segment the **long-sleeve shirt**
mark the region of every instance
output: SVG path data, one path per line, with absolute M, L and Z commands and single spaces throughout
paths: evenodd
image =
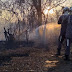
M 68 15 L 61 15 L 58 21 L 58 24 L 61 24 L 61 28 L 60 35 L 65 35 L 66 33 L 67 26 L 68 20 Z

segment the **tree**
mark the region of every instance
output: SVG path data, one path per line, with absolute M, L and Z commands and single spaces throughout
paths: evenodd
M 44 12 L 43 14 L 43 10 L 47 8 L 48 6 L 52 7 L 50 9 L 54 8 L 60 5 L 66 1 L 67 0 L 46 0 L 44 1 L 46 2 L 42 2 L 45 0 L 16 0 L 12 1 L 9 3 L 9 1 L 3 2 L 0 0 L 1 2 L 0 3 L 2 4 L 0 4 L 2 7 L 1 8 L 2 10 L 6 10 L 7 11 L 11 14 L 11 19 L 10 17 L 8 21 L 11 23 L 12 17 L 13 19 L 15 15 L 16 19 L 16 23 L 15 21 L 14 26 L 16 26 L 15 29 L 16 27 L 16 31 L 14 31 L 16 35 L 17 32 L 19 35 L 19 36 L 23 34 L 21 33 L 25 33 L 24 32 L 27 27 L 28 30 L 30 26 L 31 30 L 32 30 L 34 27 L 35 29 L 37 24 L 38 26 L 42 24 L 43 21 L 42 21 L 45 17 Z M 2 12 L 0 9 L 0 15 Z M 47 17 L 45 20 L 47 21 Z M 33 25 L 36 24 L 35 26 Z M 22 27 L 24 28 L 21 28 Z
M 36 8 L 38 17 L 39 25 L 43 24 L 42 23 L 42 15 L 44 15 L 43 11 L 46 7 L 50 6 L 51 8 L 50 9 L 54 8 L 60 5 L 66 1 L 67 0 L 44 0 L 47 2 L 43 3 L 42 4 L 42 0 L 32 0 L 32 3 L 35 8 Z
M 42 23 L 42 17 L 41 4 L 41 0 L 32 0 L 33 4 L 37 11 L 39 24 L 40 26 Z

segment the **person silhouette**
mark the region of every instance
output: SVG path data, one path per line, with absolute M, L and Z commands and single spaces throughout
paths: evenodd
M 61 53 L 61 47 L 64 40 L 65 38 L 66 40 L 66 32 L 68 21 L 69 12 L 69 8 L 68 7 L 64 7 L 63 10 L 63 14 L 59 17 L 58 24 L 61 24 L 61 29 L 58 41 L 58 46 L 56 56 L 59 56 Z
M 65 56 L 65 60 L 70 60 L 70 46 L 72 39 L 72 7 L 70 7 L 69 12 L 68 22 L 66 32 L 66 45 Z

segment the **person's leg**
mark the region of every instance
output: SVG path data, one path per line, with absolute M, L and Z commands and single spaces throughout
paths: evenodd
M 71 60 L 69 59 L 70 51 L 70 39 L 67 38 L 66 40 L 66 44 L 65 55 L 65 60 Z
M 61 53 L 60 54 L 62 44 L 65 38 L 65 36 L 59 36 L 58 44 L 57 53 L 56 55 L 60 55 Z

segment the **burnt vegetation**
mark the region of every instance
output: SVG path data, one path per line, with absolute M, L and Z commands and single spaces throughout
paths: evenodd
M 66 0 L 46 0 L 44 1 L 44 0 L 10 0 L 9 1 L 7 0 L 5 2 L 4 1 L 0 0 L 0 19 L 1 21 L 0 21 L 0 24 L 4 24 L 4 26 L 3 27 L 4 29 L 3 29 L 3 35 L 5 39 L 4 39 L 4 41 L 1 40 L 0 42 L 0 72 L 4 72 L 5 71 L 5 72 L 44 72 L 45 71 L 45 72 L 50 72 L 56 69 L 54 69 L 55 67 L 53 67 L 53 66 L 58 65 L 59 66 L 58 64 L 62 63 L 63 61 L 60 60 L 60 58 L 56 58 L 53 56 L 54 52 L 55 52 L 57 47 L 56 45 L 57 44 L 58 31 L 59 31 L 60 27 L 58 27 L 59 29 L 57 29 L 57 27 L 54 24 L 53 27 L 54 29 L 53 30 L 52 27 L 45 24 L 49 24 L 49 23 L 52 24 L 53 23 L 56 24 L 57 21 L 62 12 L 62 9 L 58 10 L 56 9 L 58 7 L 62 8 L 63 6 L 61 5 L 66 2 Z M 40 28 L 40 26 L 44 26 L 41 29 L 43 29 L 43 31 L 45 30 L 46 31 L 46 33 L 45 32 L 42 33 L 47 34 L 47 29 L 46 26 L 48 26 L 48 30 L 50 31 L 50 33 L 48 33 L 49 34 L 51 35 L 49 36 L 49 42 L 48 43 L 45 43 L 45 41 L 43 41 L 43 43 L 39 43 L 39 41 L 35 42 L 36 41 L 31 39 L 32 37 L 31 33 L 33 33 L 33 31 L 35 31 L 37 28 Z M 54 9 L 54 15 L 53 14 L 51 15 L 51 14 L 47 14 L 46 16 L 45 14 L 44 11 L 46 9 L 50 11 L 51 9 Z M 50 60 L 51 57 L 51 63 L 46 63 L 47 61 L 46 60 Z M 55 61 L 52 62 L 52 60 L 58 60 L 59 61 L 59 63 L 57 62 L 56 64 Z M 43 39 L 44 36 L 42 38 L 41 37 L 39 37 L 39 40 L 42 42 L 41 40 Z M 39 32 L 39 30 L 37 30 L 38 32 L 42 34 L 41 32 Z M 51 46 L 50 43 L 53 42 Z M 51 7 L 49 9 L 47 7 Z M 53 39 L 53 36 L 55 39 Z M 50 67 L 52 65 L 52 68 Z M 52 34 L 54 34 L 54 35 L 52 35 Z M 52 38 L 50 38 L 52 36 Z M 47 39 L 45 39 L 46 41 Z M 52 34 L 51 34 L 52 31 Z M 54 71 L 57 72 L 57 71 Z M 53 32 L 55 32 L 53 33 Z M 54 34 L 54 33 L 56 33 Z M 55 35 L 55 34 L 57 34 Z M 50 51 L 50 50 L 52 50 Z M 63 56 L 61 58 L 63 57 Z M 3 16 L 4 15 L 4 16 Z M 44 27 L 44 28 L 43 28 Z M 56 27 L 56 28 L 55 27 Z M 52 30 L 51 30 L 52 29 Z M 50 30 L 51 30 L 51 31 Z M 39 44 L 38 44 L 39 43 Z M 36 44 L 37 44 L 37 45 Z M 63 50 L 64 50 L 64 49 Z M 58 64 L 57 64 L 58 63 Z M 57 70 L 58 70 L 58 69 Z

